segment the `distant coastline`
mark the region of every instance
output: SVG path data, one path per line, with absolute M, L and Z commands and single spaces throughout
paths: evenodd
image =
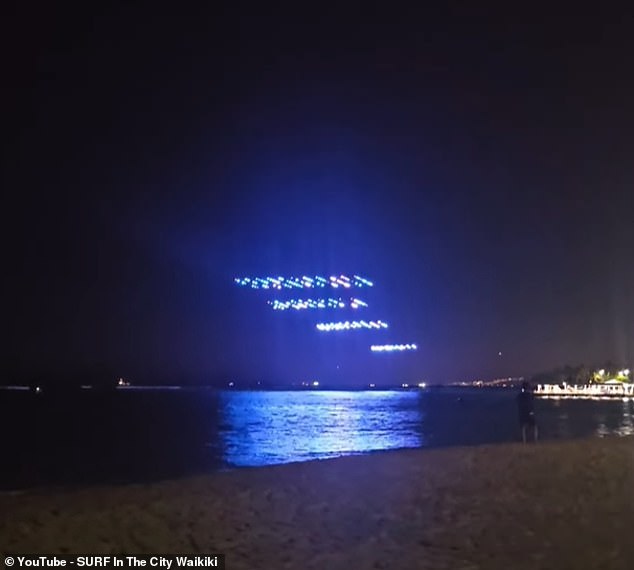
M 118 392 L 152 390 L 199 390 L 222 391 L 265 391 L 308 392 L 331 391 L 402 391 L 471 390 L 475 391 L 483 389 L 506 390 L 517 388 L 513 386 L 489 385 L 435 384 L 416 384 L 400 383 L 361 385 L 349 385 L 321 384 L 317 386 L 310 386 L 275 384 L 267 385 L 241 384 L 235 383 L 231 385 L 198 385 L 194 384 L 186 385 L 152 385 L 138 384 L 122 386 L 111 386 L 106 388 L 99 386 L 86 385 L 78 386 L 50 385 L 46 386 L 32 385 L 0 385 L 0 390 L 41 393 L 92 392 Z

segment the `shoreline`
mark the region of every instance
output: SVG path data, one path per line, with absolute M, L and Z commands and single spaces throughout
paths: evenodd
M 28 491 L 14 495 L 0 495 L 0 553 L 103 553 L 225 553 L 228 569 L 264 567 L 279 568 L 423 568 L 630 568 L 634 562 L 634 544 L 629 538 L 634 530 L 634 437 L 543 442 L 536 445 L 505 444 L 429 449 L 397 450 L 313 461 L 233 470 L 156 483 L 90 487 L 81 489 Z
M 66 483 L 44 483 L 21 487 L 0 489 L 0 498 L 3 496 L 36 494 L 41 495 L 54 495 L 88 491 L 92 489 L 113 489 L 135 487 L 146 487 L 207 477 L 214 477 L 220 474 L 235 473 L 245 471 L 257 471 L 266 469 L 326 462 L 360 456 L 379 456 L 413 452 L 427 452 L 463 449 L 465 450 L 521 444 L 520 440 L 503 442 L 487 442 L 470 445 L 452 444 L 434 446 L 393 448 L 353 452 L 347 452 L 341 455 L 283 462 L 260 465 L 223 465 L 204 471 L 185 472 L 180 475 L 147 479 L 126 479 L 93 481 Z M 631 439 L 634 445 L 634 435 L 628 435 L 620 436 L 610 435 L 601 437 L 595 436 L 560 439 L 539 439 L 538 446 L 553 443 L 579 442 L 599 440 L 606 441 L 612 440 Z

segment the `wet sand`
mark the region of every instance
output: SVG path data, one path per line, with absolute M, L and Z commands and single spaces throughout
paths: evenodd
M 227 569 L 293 568 L 366 569 L 374 568 L 599 569 L 634 569 L 634 438 L 543 443 L 525 446 L 518 444 L 430 450 L 397 451 L 297 464 L 240 470 L 154 484 L 91 488 L 69 491 L 36 491 L 0 495 L 0 553 L 38 553 L 225 553 Z

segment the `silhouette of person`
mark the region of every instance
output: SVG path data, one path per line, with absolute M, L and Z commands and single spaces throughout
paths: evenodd
M 533 441 L 537 442 L 538 436 L 538 430 L 535 417 L 534 408 L 534 399 L 531 384 L 523 381 L 521 390 L 517 397 L 518 408 L 520 425 L 522 433 L 523 444 L 527 442 L 527 432 L 528 428 L 531 428 L 533 433 Z

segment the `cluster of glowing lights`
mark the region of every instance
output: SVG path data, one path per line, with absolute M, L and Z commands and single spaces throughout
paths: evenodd
M 386 344 L 384 345 L 373 345 L 370 347 L 372 352 L 389 352 L 413 350 L 417 350 L 417 344 Z
M 319 276 L 307 277 L 309 276 L 295 277 L 259 277 L 251 278 L 247 277 L 239 278 L 235 278 L 234 281 L 237 285 L 254 289 L 290 289 L 321 288 L 330 287 L 334 288 L 367 287 L 372 287 L 373 283 L 366 279 L 357 275 L 350 277 L 344 275 L 327 277 Z
M 374 287 L 373 282 L 358 275 L 347 276 L 342 274 L 327 277 L 318 275 L 297 277 L 235 277 L 234 282 L 241 287 L 269 290 L 296 289 L 353 288 Z M 317 298 L 295 299 L 285 300 L 275 299 L 267 301 L 272 308 L 277 311 L 315 309 L 338 309 L 368 307 L 367 303 L 351 296 L 347 301 L 340 297 Z M 317 330 L 323 332 L 357 330 L 362 329 L 379 330 L 388 328 L 388 324 L 382 320 L 356 321 L 321 323 L 315 325 Z M 413 351 L 418 349 L 416 344 L 384 344 L 370 346 L 371 352 L 375 353 Z
M 341 308 L 349 307 L 355 309 L 362 307 L 368 307 L 367 303 L 355 298 L 351 298 L 348 302 L 340 298 L 330 298 L 326 299 L 301 299 L 282 301 L 278 300 L 268 301 L 274 310 L 284 310 L 293 309 L 297 310 L 308 309 Z
M 376 321 L 351 321 L 327 323 L 320 323 L 316 325 L 317 330 L 325 332 L 350 330 L 357 329 L 385 329 L 389 326 L 384 322 L 380 320 Z

